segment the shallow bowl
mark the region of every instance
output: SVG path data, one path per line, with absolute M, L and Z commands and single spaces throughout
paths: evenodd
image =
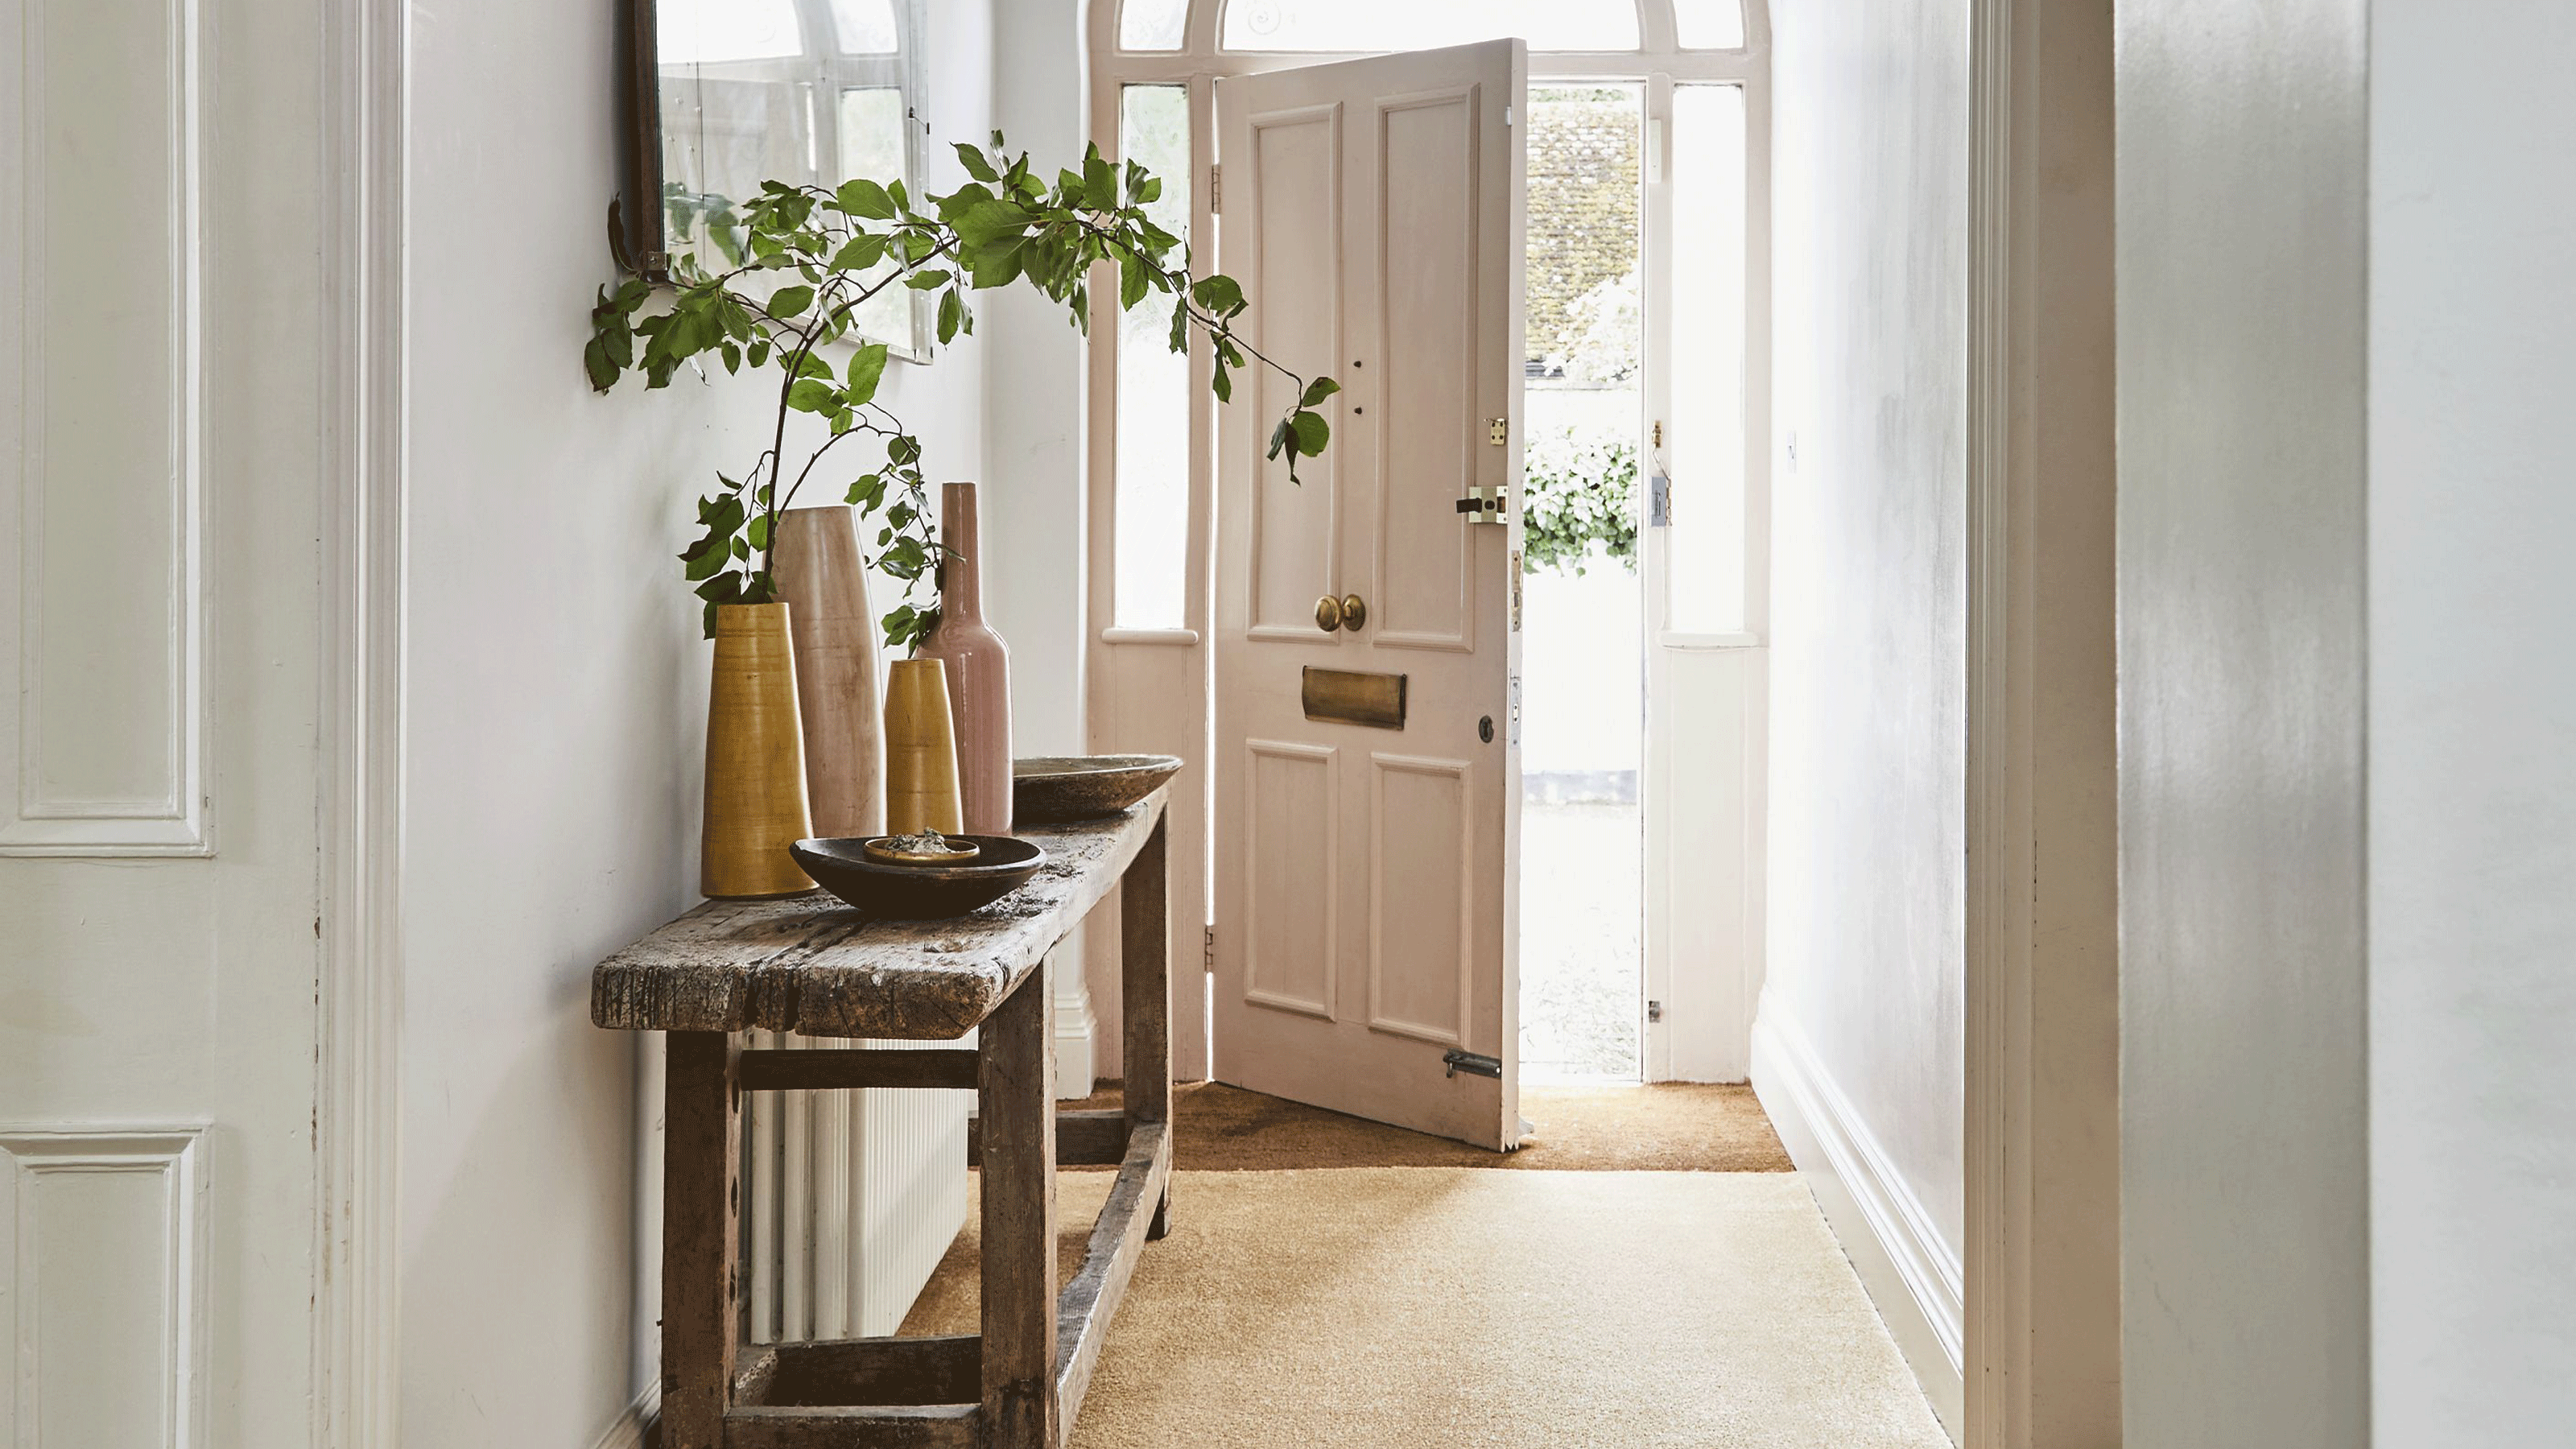
M 1045 823 L 1099 818 L 1118 814 L 1137 803 L 1173 777 L 1184 765 L 1180 758 L 1168 755 L 1106 755 L 1102 756 L 1025 758 L 1014 761 L 1014 820 L 1023 823 Z
M 1043 850 L 1029 841 L 999 836 L 950 836 L 976 844 L 981 850 L 974 862 L 957 865 L 880 863 L 865 856 L 866 838 L 827 838 L 798 841 L 790 849 L 798 864 L 824 889 L 871 917 L 896 920 L 930 920 L 962 916 L 1000 899 L 1032 878 L 1047 859 Z

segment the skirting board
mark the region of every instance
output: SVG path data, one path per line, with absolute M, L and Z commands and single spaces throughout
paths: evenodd
M 650 1426 L 658 1415 L 661 1389 L 657 1381 L 648 1384 L 633 1402 L 596 1442 L 594 1449 L 643 1449 Z
M 1763 1108 L 1954 1443 L 1962 1440 L 1964 1407 L 1962 1352 L 1964 1320 L 1963 1269 L 1960 1251 L 1943 1242 L 1920 1202 L 1896 1174 L 1882 1147 L 1795 1029 L 1768 1010 L 1758 1016 L 1752 1035 L 1751 1080 Z

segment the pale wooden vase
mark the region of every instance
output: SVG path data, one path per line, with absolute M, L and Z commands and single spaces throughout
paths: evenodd
M 809 891 L 815 886 L 794 861 L 787 847 L 811 834 L 788 605 L 727 605 L 718 608 L 709 712 L 702 835 L 701 892 L 715 898 L 769 897 Z
M 944 664 L 938 659 L 908 659 L 894 662 L 887 681 L 885 745 L 887 766 L 886 825 L 888 834 L 905 835 L 929 830 L 947 834 L 964 833 L 956 745 Z
M 834 505 L 781 513 L 773 543 L 772 572 L 780 599 L 789 605 L 810 814 L 815 835 L 832 838 L 871 837 L 885 833 L 885 758 L 877 628 L 868 596 L 865 568 L 851 508 Z
M 980 543 L 976 484 L 954 481 L 943 486 L 938 620 L 920 647 L 923 657 L 945 660 L 952 699 L 965 831 L 982 835 L 1008 836 L 1013 826 L 1013 747 L 1007 649 L 1003 640 L 983 619 L 980 589 Z

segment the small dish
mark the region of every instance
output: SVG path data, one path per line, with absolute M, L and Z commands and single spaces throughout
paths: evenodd
M 1136 804 L 1172 778 L 1185 764 L 1179 757 L 1167 755 L 1106 755 L 1081 757 L 1039 757 L 1014 760 L 1014 818 L 1018 823 L 1033 824 L 1084 820 L 1116 815 Z
M 981 847 L 962 837 L 950 837 L 926 830 L 917 836 L 869 838 L 862 842 L 862 852 L 867 859 L 881 864 L 919 866 L 928 865 L 962 865 L 978 860 Z M 921 848 L 934 842 L 937 849 Z
M 950 836 L 978 847 L 978 856 L 970 863 L 951 865 L 886 864 L 867 858 L 867 838 L 807 839 L 790 846 L 795 861 L 825 890 L 870 916 L 893 920 L 931 920 L 961 916 L 997 901 L 1033 878 L 1047 857 L 1035 843 L 1005 836 Z

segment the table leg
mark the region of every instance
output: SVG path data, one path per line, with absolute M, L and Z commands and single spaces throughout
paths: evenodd
M 661 1426 L 664 1449 L 721 1449 L 738 1336 L 738 1222 L 740 1109 L 732 1037 L 724 1032 L 670 1031 L 666 1077 Z
M 1172 1122 L 1172 983 L 1170 970 L 1166 822 L 1160 819 L 1122 879 L 1122 1045 L 1125 1109 L 1130 1136 L 1140 1123 Z M 1170 1192 L 1167 1185 L 1148 1231 L 1148 1239 L 1160 1239 L 1169 1233 Z
M 1055 1373 L 1057 1330 L 1055 1143 L 1051 993 L 1043 966 L 1030 974 L 982 1025 L 980 1039 L 981 1223 L 981 1397 L 985 1445 L 992 1449 L 1055 1449 L 1061 1415 Z

